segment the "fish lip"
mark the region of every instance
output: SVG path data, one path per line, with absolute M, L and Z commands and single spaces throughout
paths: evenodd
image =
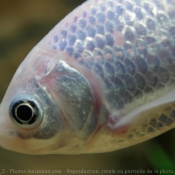
M 0 103 L 0 119 L 2 116 L 2 103 Z

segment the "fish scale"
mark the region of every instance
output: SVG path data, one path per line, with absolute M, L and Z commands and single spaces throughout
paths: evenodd
M 48 44 L 53 45 L 54 49 L 65 52 L 83 66 L 84 66 L 96 73 L 102 78 L 105 83 L 105 95 L 110 107 L 120 110 L 123 109 L 128 102 L 130 103 L 141 97 L 144 98 L 144 94 L 151 93 L 157 96 L 156 91 L 160 89 L 164 89 L 164 93 L 168 92 L 167 86 L 168 87 L 173 84 L 174 66 L 174 42 L 173 38 L 174 18 L 172 14 L 171 8 L 167 9 L 166 1 L 159 2 L 155 1 L 151 2 L 147 1 L 98 1 L 95 7 L 92 5 L 88 11 L 84 11 L 78 16 L 73 17 L 73 21 L 68 23 L 67 30 L 62 30 L 56 37 L 60 37 L 56 44 L 52 41 Z M 118 38 L 117 33 L 122 40 L 119 45 L 114 42 Z M 145 99 L 140 104 L 147 102 L 149 100 Z M 107 75 L 109 74 L 113 75 L 110 77 Z M 110 89 L 112 85 L 113 90 Z M 80 46 L 83 49 L 79 49 Z M 133 106 L 134 109 L 137 106 Z M 63 40 L 60 36 L 64 38 Z
M 106 152 L 122 148 L 147 140 L 168 130 L 175 127 L 175 104 L 174 100 L 175 74 L 175 13 L 173 8 L 175 4 L 174 0 L 151 1 L 145 0 L 89 0 L 80 6 L 68 15 L 51 30 L 32 50 L 18 69 L 2 103 L 1 112 L 7 119 L 6 108 L 2 109 L 6 101 L 10 104 L 8 110 L 13 122 L 9 124 L 10 129 L 13 130 L 13 135 L 19 142 L 27 144 L 27 149 L 22 148 L 17 144 L 12 149 L 7 143 L 1 143 L 2 146 L 15 151 L 33 154 L 52 154 L 56 153 L 69 154 Z M 19 110 L 24 107 L 34 113 L 35 118 L 30 119 L 33 123 L 26 121 L 23 124 L 24 119 Z M 36 103 L 36 107 L 30 104 L 33 98 Z M 10 134 L 8 130 L 2 126 L 7 134 L 9 137 Z M 19 120 L 23 125 L 20 127 Z M 43 117 L 38 115 L 43 113 Z M 25 128 L 30 128 L 30 131 Z M 2 135 L 1 137 L 6 140 Z

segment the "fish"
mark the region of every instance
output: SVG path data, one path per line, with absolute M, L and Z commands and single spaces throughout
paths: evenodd
M 6 149 L 27 154 L 70 154 L 99 153 L 113 151 L 134 145 L 152 138 L 161 134 L 175 127 L 175 12 L 173 8 L 175 5 L 175 0 L 150 1 L 146 0 L 88 0 L 74 10 L 61 21 L 33 48 L 23 61 L 17 70 L 7 90 L 0 106 L 0 146 Z

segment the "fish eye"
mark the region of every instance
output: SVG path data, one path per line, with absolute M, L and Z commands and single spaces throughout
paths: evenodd
M 9 110 L 10 116 L 13 122 L 19 126 L 20 126 L 23 128 L 33 128 L 39 125 L 41 122 L 43 118 L 43 110 L 42 106 L 39 101 L 34 97 L 30 95 L 25 95 L 23 96 L 22 96 L 13 100 L 10 106 Z

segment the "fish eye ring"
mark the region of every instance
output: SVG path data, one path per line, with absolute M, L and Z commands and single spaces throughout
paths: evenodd
M 30 128 L 30 129 L 35 127 L 39 125 L 41 122 L 43 118 L 43 110 L 42 106 L 39 101 L 39 100 L 36 99 L 36 97 L 34 97 L 31 95 L 23 95 L 25 96 L 21 96 L 13 100 L 10 106 L 9 110 L 10 116 L 13 122 L 19 126 L 23 128 Z

